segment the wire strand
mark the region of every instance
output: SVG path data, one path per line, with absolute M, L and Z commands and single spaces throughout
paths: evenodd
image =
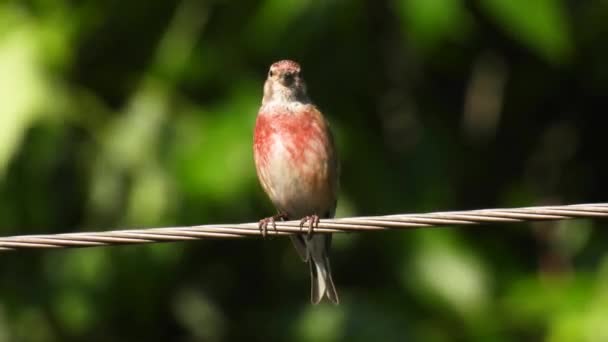
M 387 230 L 392 229 L 406 229 L 441 226 L 453 226 L 535 221 L 561 220 L 579 218 L 608 218 L 608 203 L 567 205 L 530 207 L 439 212 L 420 214 L 406 214 L 328 219 L 321 220 L 313 232 L 328 233 Z M 134 229 L 93 232 L 87 232 L 0 237 L 0 251 L 12 251 L 22 249 L 45 248 L 70 248 L 153 243 L 198 240 L 206 238 L 240 238 L 262 235 L 258 223 L 243 223 L 239 224 L 217 224 L 190 226 Z M 302 229 L 300 221 L 276 221 L 276 230 L 269 224 L 268 235 L 287 235 L 305 232 L 307 228 Z

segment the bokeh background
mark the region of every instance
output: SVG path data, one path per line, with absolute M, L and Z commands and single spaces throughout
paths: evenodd
M 608 190 L 605 109 L 608 92 L 608 1 L 441 0 L 317 1 L 283 0 L 235 1 L 3 0 L 0 4 L 0 232 L 1 236 L 122 228 L 254 221 L 275 213 L 256 180 L 251 151 L 252 130 L 268 65 L 286 57 L 301 61 L 313 101 L 326 113 L 336 134 L 343 169 L 338 216 L 383 214 L 603 201 Z M 232 340 L 347 341 L 608 341 L 608 221 L 579 220 L 571 221 L 338 235 L 334 239 L 332 263 L 342 305 L 309 305 L 309 275 L 287 239 L 210 240 L 154 245 L 8 253 L 0 255 L 0 341 L 228 341 Z

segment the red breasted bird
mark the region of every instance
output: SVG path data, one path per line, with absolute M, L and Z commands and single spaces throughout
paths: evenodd
M 265 230 L 269 222 L 274 223 L 274 218 L 301 219 L 302 225 L 309 221 L 309 234 L 292 235 L 291 239 L 299 255 L 309 264 L 311 273 L 311 300 L 313 304 L 319 303 L 324 296 L 334 303 L 340 302 L 332 279 L 329 258 L 329 252 L 332 235 L 324 233 L 311 233 L 314 225 L 318 224 L 319 218 L 332 218 L 336 210 L 339 166 L 333 139 L 329 126 L 323 115 L 309 99 L 299 63 L 289 60 L 282 60 L 271 65 L 264 87 L 264 94 L 257 118 L 254 134 L 254 158 L 258 177 L 263 188 L 278 211 L 278 215 L 260 221 L 261 227 Z

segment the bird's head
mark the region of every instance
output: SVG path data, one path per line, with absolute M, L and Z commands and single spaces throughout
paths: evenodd
M 303 78 L 301 74 L 301 70 L 300 66 L 297 62 L 290 60 L 281 60 L 271 65 L 269 70 L 267 79 L 264 86 L 264 94 L 263 103 L 267 103 L 273 101 L 283 101 L 290 102 L 295 101 L 304 103 L 309 101 L 306 91 L 306 86 Z

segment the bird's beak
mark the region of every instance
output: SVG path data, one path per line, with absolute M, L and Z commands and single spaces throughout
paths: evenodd
M 293 84 L 295 77 L 294 79 L 294 74 L 290 72 L 286 72 L 281 75 L 280 80 L 281 84 L 282 84 L 285 86 L 289 86 L 292 84 Z

